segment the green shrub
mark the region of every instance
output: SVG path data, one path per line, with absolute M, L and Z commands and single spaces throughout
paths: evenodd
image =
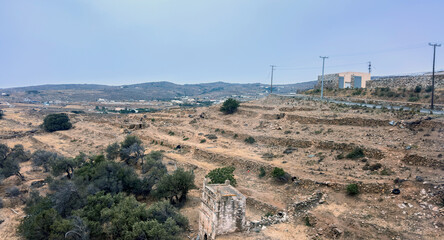
M 44 130 L 48 132 L 52 132 L 62 130 L 66 130 L 71 129 L 72 125 L 69 118 L 67 114 L 63 113 L 59 113 L 61 114 L 51 114 L 47 115 L 44 119 L 43 126 Z
M 236 186 L 237 182 L 235 178 L 233 173 L 235 169 L 235 167 L 231 166 L 227 167 L 221 168 L 217 168 L 209 172 L 206 176 L 208 178 L 212 181 L 208 182 L 211 184 L 224 184 L 226 180 L 229 180 L 231 185 L 234 186 Z
M 408 100 L 410 102 L 417 102 L 419 99 L 419 97 L 417 96 L 410 96 Z
M 428 92 L 426 93 L 432 92 L 433 88 L 430 84 L 429 86 L 426 87 L 425 92 Z
M 259 172 L 259 176 L 258 174 L 259 178 L 261 178 L 266 176 L 266 171 L 264 167 L 260 167 Z
M 201 138 L 200 143 L 205 143 L 206 141 L 206 139 L 202 139 Z
M 240 104 L 237 100 L 230 98 L 229 97 L 223 104 L 220 109 L 220 111 L 226 114 L 232 114 L 237 111 L 238 108 Z
M 310 223 L 310 220 L 308 216 L 305 216 L 304 218 L 304 222 L 306 226 L 310 227 L 314 226 Z
M 4 114 L 3 110 L 0 110 L 0 119 L 2 119 L 4 115 Z
M 347 194 L 353 196 L 359 194 L 359 189 L 357 184 L 349 184 L 348 186 L 347 184 L 346 192 L 347 190 Z
M 415 93 L 420 93 L 422 89 L 422 86 L 418 85 L 417 85 L 414 90 Z
M 277 181 L 285 183 L 289 181 L 290 175 L 287 173 L 281 168 L 275 167 L 272 172 L 271 174 L 273 178 Z
M 256 140 L 252 137 L 251 136 L 247 137 L 244 141 L 246 142 L 244 143 L 252 144 L 256 142 Z
M 168 135 L 173 136 L 176 134 L 172 131 L 170 131 L 169 130 Z
M 371 164 L 371 165 L 368 163 L 366 163 L 363 168 L 363 170 L 369 170 L 374 171 L 379 170 L 382 166 L 383 165 L 379 163 Z
M 394 174 L 393 173 L 390 169 L 386 168 L 385 167 L 382 171 L 381 169 L 380 175 L 387 176 Z
M 365 156 L 363 149 L 362 149 L 358 147 L 354 149 L 353 150 L 353 151 L 346 155 L 346 158 L 351 159 L 356 159 L 361 158 Z
M 107 159 L 112 160 L 116 159 L 119 155 L 120 147 L 118 143 L 116 142 L 107 146 L 106 151 L 105 149 Z

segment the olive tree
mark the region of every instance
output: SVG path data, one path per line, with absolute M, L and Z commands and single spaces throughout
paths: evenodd
M 145 150 L 142 145 L 142 141 L 136 136 L 130 135 L 129 134 L 121 144 L 119 154 L 120 157 L 125 163 L 130 164 L 135 164 L 141 159 L 143 159 Z
M 193 171 L 186 171 L 181 168 L 179 168 L 170 175 L 166 175 L 156 184 L 156 190 L 155 194 L 160 198 L 168 199 L 171 204 L 183 204 L 186 199 L 187 194 L 189 190 L 196 188 L 194 181 L 195 177 Z

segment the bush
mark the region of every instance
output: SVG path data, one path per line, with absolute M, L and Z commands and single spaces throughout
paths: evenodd
M 2 198 L 0 198 L 0 209 L 4 207 L 4 203 Z
M 417 102 L 419 99 L 419 97 L 417 96 L 410 96 L 408 100 L 410 102 Z
M 252 144 L 256 142 L 256 140 L 252 137 L 251 136 L 247 137 L 244 141 L 246 142 L 244 143 L 251 144 Z
M 266 171 L 264 167 L 260 167 L 259 172 L 259 176 L 258 174 L 259 178 L 261 178 L 266 176 Z
M 65 158 L 61 157 L 57 159 L 58 160 L 50 162 L 51 171 L 54 176 L 58 176 L 66 172 L 68 180 L 69 178 L 70 180 L 72 176 L 75 168 L 79 167 L 83 164 L 85 160 L 84 155 L 80 155 L 75 158 Z
M 75 170 L 73 179 L 76 183 L 77 186 L 81 186 L 87 189 L 90 194 L 94 194 L 100 191 L 104 191 L 106 193 L 116 194 L 123 191 L 124 192 L 138 194 L 145 194 L 151 190 L 150 186 L 146 180 L 145 181 L 140 179 L 132 167 L 130 167 L 125 164 L 112 161 L 104 161 L 96 164 L 92 163 L 87 163 Z
M 230 98 L 225 101 L 224 102 L 220 109 L 220 111 L 226 114 L 232 114 L 237 111 L 238 108 L 240 104 L 237 100 Z
M 353 151 L 346 155 L 346 158 L 351 159 L 356 159 L 361 158 L 365 156 L 363 149 L 362 149 L 358 147 L 358 148 L 353 149 Z
M 47 115 L 44 119 L 43 126 L 44 130 L 48 132 L 52 132 L 62 130 L 66 130 L 71 129 L 72 125 L 69 118 L 67 114 L 63 113 L 58 113 L 60 114 L 51 114 Z
M 206 141 L 206 139 L 202 139 L 201 138 L 200 143 L 205 143 Z
M 365 163 L 367 164 L 363 167 L 363 170 L 369 170 L 374 171 L 379 170 L 382 166 L 382 164 L 378 163 L 377 163 L 370 165 L 369 163 Z
M 49 171 L 50 164 L 55 161 L 63 157 L 61 156 L 60 156 L 56 153 L 43 150 L 36 150 L 31 156 L 31 160 L 34 166 L 43 166 L 45 172 Z
M 23 180 L 23 176 L 20 173 L 20 166 L 18 160 L 14 158 L 14 154 L 8 146 L 4 144 L 0 144 L 0 175 L 6 178 L 12 176 L 12 175 L 16 175 L 22 178 Z
M 159 181 L 163 176 L 167 174 L 167 170 L 166 166 L 162 163 L 163 154 L 161 152 L 157 151 L 151 151 L 145 158 L 145 162 L 142 166 L 142 173 L 148 175 L 151 181 L 152 181 L 152 185 L 153 185 Z
M 106 158 L 110 160 L 112 160 L 116 159 L 119 155 L 120 147 L 118 143 L 116 142 L 107 146 L 106 151 L 105 149 L 106 154 Z
M 425 92 L 428 92 L 426 93 L 432 92 L 433 88 L 430 84 L 429 86 L 426 87 Z
M 349 184 L 348 186 L 347 184 L 346 192 L 347 190 L 347 194 L 353 196 L 359 194 L 359 190 L 357 184 Z
M 289 174 L 285 172 L 282 168 L 275 167 L 272 172 L 271 174 L 274 179 L 280 182 L 287 183 L 290 177 L 290 175 Z
M 208 183 L 213 184 L 224 184 L 226 180 L 229 180 L 231 185 L 235 187 L 237 183 L 233 173 L 235 169 L 235 167 L 231 166 L 228 167 L 221 168 L 217 168 L 211 171 L 204 177 L 209 178 L 210 178 L 211 181 Z
M 13 186 L 14 187 L 10 187 L 5 190 L 7 191 L 5 191 L 7 196 L 10 197 L 16 197 L 20 195 L 21 193 L 19 189 L 17 187 Z
M 19 144 L 16 144 L 11 150 L 11 152 L 9 157 L 11 157 L 15 160 L 19 162 L 25 162 L 29 160 L 30 159 L 30 155 L 29 151 L 25 151 L 23 145 Z
M 418 85 L 417 85 L 414 90 L 415 93 L 420 93 L 422 89 L 422 86 Z

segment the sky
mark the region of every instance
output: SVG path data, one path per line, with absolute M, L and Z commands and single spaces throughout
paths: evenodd
M 0 88 L 46 84 L 87 83 L 118 85 L 160 81 L 168 81 L 180 84 L 187 84 L 222 81 L 233 83 L 269 83 L 271 65 L 277 65 L 274 75 L 274 84 L 288 84 L 316 80 L 322 69 L 322 56 L 327 56 L 325 68 L 326 73 L 350 71 L 368 72 L 368 61 L 372 63 L 372 75 L 379 76 L 432 71 L 433 47 L 427 46 L 429 42 L 444 43 L 444 1 L 440 0 L 281 0 L 120 0 L 0 0 Z M 436 69 L 444 69 L 444 46 L 437 49 Z

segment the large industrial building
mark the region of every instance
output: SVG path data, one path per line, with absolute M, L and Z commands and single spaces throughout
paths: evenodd
M 370 81 L 371 77 L 370 73 L 356 72 L 344 72 L 340 73 L 328 74 L 324 75 L 324 88 L 331 88 L 335 89 L 340 88 L 338 89 L 347 88 L 366 88 L 366 81 Z M 316 86 L 316 88 L 320 88 L 321 87 L 322 75 L 318 75 L 318 82 Z

